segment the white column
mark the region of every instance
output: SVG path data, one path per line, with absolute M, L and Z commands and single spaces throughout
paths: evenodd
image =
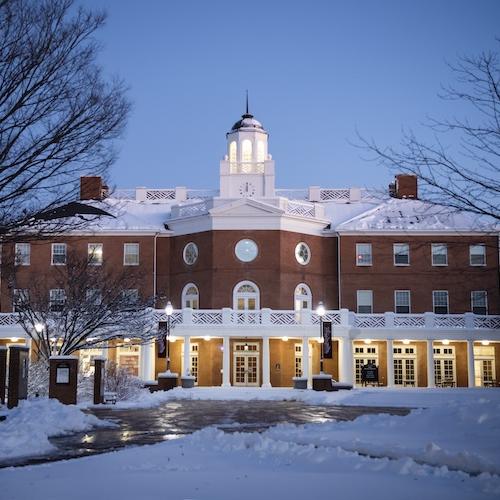
M 263 376 L 262 387 L 267 388 L 271 387 L 270 378 L 270 352 L 269 337 L 263 337 L 262 341 L 263 349 L 263 355 L 262 357 L 263 361 L 262 372 Z
M 182 375 L 187 375 L 187 374 L 191 375 L 190 370 L 190 338 L 191 337 L 188 336 L 184 337 L 183 352 L 183 365 L 184 369 Z
M 393 344 L 393 340 L 389 338 L 386 342 L 387 346 L 387 355 L 386 359 L 387 365 L 387 387 L 394 387 L 394 375 Z
M 427 387 L 431 388 L 435 387 L 435 380 L 434 361 L 433 340 L 427 340 Z
M 340 381 L 350 384 L 354 384 L 353 367 L 353 360 L 352 343 L 351 339 L 347 338 L 339 338 L 339 367 Z
M 475 387 L 475 378 L 474 355 L 474 340 L 467 340 L 467 347 L 468 381 L 468 387 Z
M 309 338 L 307 337 L 303 337 L 302 340 L 302 376 L 308 378 L 308 387 L 311 386 L 312 388 L 312 381 L 310 376 L 309 375 Z
M 222 387 L 231 387 L 230 378 L 230 340 L 228 336 L 223 336 L 223 370 Z
M 140 375 L 142 380 L 149 381 L 154 380 L 154 371 L 155 373 L 154 359 L 155 345 L 153 341 L 148 343 L 140 345 Z

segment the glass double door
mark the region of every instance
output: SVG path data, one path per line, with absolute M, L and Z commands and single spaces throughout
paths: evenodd
M 259 347 L 258 343 L 236 343 L 234 347 L 233 362 L 233 382 L 235 386 L 247 386 L 251 387 L 260 385 L 259 368 L 260 357 L 259 352 Z

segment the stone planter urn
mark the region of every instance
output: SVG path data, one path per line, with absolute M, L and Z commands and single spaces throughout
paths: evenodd
M 182 388 L 189 389 L 194 387 L 196 377 L 194 376 L 186 375 L 181 377 L 181 384 Z
M 293 388 L 296 389 L 307 389 L 307 385 L 308 379 L 307 377 L 293 377 Z
M 332 376 L 333 375 L 321 372 L 312 376 L 312 380 L 313 390 L 318 391 L 333 391 L 335 390 L 332 384 Z
M 158 390 L 161 390 L 165 391 L 170 390 L 177 387 L 178 379 L 178 374 L 170 371 L 166 371 L 158 374 Z

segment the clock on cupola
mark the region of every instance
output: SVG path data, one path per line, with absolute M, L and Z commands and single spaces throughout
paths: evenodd
M 274 191 L 275 185 L 274 162 L 268 152 L 268 134 L 259 121 L 249 112 L 247 95 L 246 111 L 226 135 L 227 139 L 227 153 L 220 164 L 220 197 L 232 199 L 237 198 L 272 198 L 276 195 Z

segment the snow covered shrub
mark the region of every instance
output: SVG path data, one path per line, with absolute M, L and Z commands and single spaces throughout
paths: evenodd
M 132 375 L 125 369 L 114 362 L 108 361 L 106 365 L 105 386 L 105 390 L 111 392 L 116 392 L 118 400 L 126 400 L 138 394 L 143 389 L 144 385 L 140 379 Z
M 28 372 L 28 397 L 48 397 L 49 381 L 49 363 L 45 360 L 39 360 L 41 361 L 30 362 Z

